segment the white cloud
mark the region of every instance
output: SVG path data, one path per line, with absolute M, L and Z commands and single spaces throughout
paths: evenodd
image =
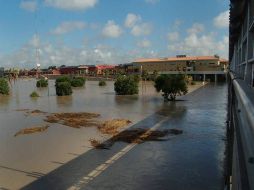
M 143 40 L 138 42 L 137 45 L 139 47 L 143 48 L 147 48 L 151 46 L 151 42 L 149 40 L 145 39 Z
M 94 7 L 98 1 L 99 0 L 45 0 L 46 5 L 49 6 L 54 7 L 60 9 L 71 11 L 77 11 L 86 10 L 86 9 Z
M 149 3 L 154 4 L 158 3 L 160 0 L 145 0 L 145 2 Z
M 21 8 L 27 11 L 31 12 L 35 12 L 37 8 L 37 2 L 34 0 L 22 0 L 20 4 L 20 8 Z
M 217 16 L 214 18 L 213 22 L 215 27 L 220 28 L 227 28 L 229 25 L 229 10 L 226 11 L 221 13 Z
M 198 23 L 194 23 L 191 28 L 190 28 L 186 31 L 191 34 L 195 34 L 200 33 L 204 31 L 204 26 L 202 24 Z
M 149 35 L 150 34 L 152 30 L 152 26 L 148 23 L 140 23 L 142 24 L 135 25 L 131 30 L 131 34 L 133 34 L 135 36 Z
M 111 21 L 110 19 L 104 27 L 102 33 L 103 36 L 111 38 L 118 38 L 123 32 L 123 31 L 119 25 L 115 24 L 116 23 L 112 20 Z
M 221 39 L 217 39 L 215 35 L 211 33 L 212 34 L 204 34 L 200 35 L 192 33 L 187 36 L 181 41 L 175 42 L 170 42 L 168 46 L 168 48 L 170 51 L 172 55 L 182 54 L 193 55 L 212 55 L 217 54 L 221 56 L 222 57 L 227 58 L 228 56 L 228 36 L 225 36 Z
M 62 22 L 59 26 L 58 25 L 55 29 L 51 30 L 51 33 L 57 35 L 65 34 L 75 30 L 80 30 L 85 28 L 86 24 L 84 22 L 78 21 L 64 21 L 66 22 Z
M 125 27 L 130 28 L 134 27 L 134 26 L 137 22 L 141 21 L 141 19 L 140 15 L 136 15 L 132 13 L 129 13 L 126 18 L 125 21 Z
M 168 40 L 171 41 L 178 41 L 179 37 L 179 33 L 177 32 L 172 32 L 168 33 Z
M 125 23 L 125 27 L 129 28 L 132 35 L 137 36 L 135 37 L 149 35 L 152 31 L 152 25 L 149 23 L 143 22 L 142 19 L 140 15 L 132 14 L 134 13 L 130 13 L 126 16 Z
M 205 32 L 205 28 L 203 24 L 199 23 L 194 23 L 191 27 L 186 30 L 186 36 L 183 38 L 179 38 L 179 33 L 176 31 L 178 30 L 168 33 L 168 41 L 169 39 L 168 49 L 170 52 L 172 56 L 174 56 L 180 54 L 193 55 L 197 56 L 201 55 L 213 55 L 217 54 L 222 57 L 224 58 L 228 58 L 228 45 L 229 43 L 228 36 L 223 36 L 223 37 L 216 35 L 218 34 L 213 32 L 207 33 Z

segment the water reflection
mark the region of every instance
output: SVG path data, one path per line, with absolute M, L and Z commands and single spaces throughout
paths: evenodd
M 61 107 L 71 107 L 73 103 L 73 97 L 71 96 L 61 96 L 57 97 L 56 95 L 56 101 L 58 106 Z
M 0 106 L 3 107 L 8 107 L 9 103 L 10 103 L 11 97 L 9 96 L 0 95 Z
M 139 96 L 137 95 L 131 95 L 127 96 L 115 95 L 115 99 L 114 99 L 116 103 L 116 104 L 121 105 L 123 105 L 136 104 L 139 99 Z

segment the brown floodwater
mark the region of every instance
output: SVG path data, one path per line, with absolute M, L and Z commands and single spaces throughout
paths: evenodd
M 91 127 L 87 128 L 75 129 L 57 124 L 51 124 L 47 130 L 37 133 L 13 136 L 18 132 L 26 128 L 31 128 L 35 126 L 42 126 L 46 124 L 43 120 L 46 117 L 42 114 L 26 114 L 31 110 L 39 110 L 50 113 L 67 112 L 89 112 L 101 114 L 100 120 L 120 119 L 126 119 L 132 121 L 133 124 L 139 121 L 158 110 L 163 104 L 160 94 L 156 93 L 152 83 L 147 83 L 140 86 L 140 95 L 130 96 L 116 96 L 114 92 L 114 86 L 112 81 L 107 82 L 107 86 L 103 87 L 98 87 L 98 81 L 87 81 L 85 87 L 74 89 L 72 96 L 64 97 L 57 97 L 55 94 L 54 80 L 49 80 L 49 88 L 36 88 L 36 79 L 22 79 L 11 85 L 11 92 L 10 96 L 0 96 L 0 188 L 17 189 L 34 180 L 90 149 L 91 147 L 89 139 L 93 139 L 103 140 L 109 137 L 101 134 L 96 128 Z M 40 94 L 40 98 L 32 98 L 28 95 L 35 90 Z
M 181 114 L 175 115 L 175 109 L 179 111 L 178 108 L 172 108 L 173 111 L 168 110 L 168 104 L 164 103 L 160 93 L 156 92 L 151 82 L 140 84 L 140 90 L 139 95 L 129 96 L 117 96 L 114 92 L 114 82 L 109 81 L 105 87 L 98 87 L 98 81 L 87 81 L 85 87 L 73 89 L 73 96 L 63 97 L 56 97 L 55 92 L 54 81 L 50 79 L 48 88 L 36 89 L 36 79 L 19 80 L 11 86 L 11 96 L 0 96 L 0 189 L 18 189 L 38 179 L 53 170 L 62 166 L 77 157 L 92 149 L 90 142 L 91 138 L 100 141 L 107 140 L 110 136 L 103 134 L 95 127 L 72 128 L 59 124 L 46 123 L 44 112 L 48 113 L 71 112 L 83 112 L 96 113 L 100 114 L 99 119 L 103 121 L 115 119 L 124 119 L 133 122 L 126 127 L 132 126 L 149 117 L 149 123 L 157 123 L 158 117 L 153 117 L 155 112 L 164 117 L 172 118 L 175 123 L 174 118 L 180 121 L 188 123 L 189 127 L 184 129 L 184 133 L 189 130 L 195 134 L 195 144 L 204 138 L 204 130 L 196 126 L 201 121 L 210 122 L 214 121 L 212 116 L 203 111 L 212 106 L 217 106 L 216 109 L 222 116 L 217 118 L 216 122 L 216 126 L 223 126 L 226 113 L 225 108 L 218 104 L 225 104 L 226 98 L 225 86 L 216 87 L 212 86 L 200 91 L 192 98 L 193 102 L 187 101 L 179 102 L 181 108 L 185 108 L 185 110 L 180 109 Z M 221 180 L 222 173 L 221 164 L 223 160 L 223 142 L 216 142 L 213 149 L 218 151 L 212 152 L 215 158 L 214 164 L 220 165 L 216 171 L 214 176 L 219 176 L 217 182 Z M 39 132 L 15 136 L 17 132 L 36 126 L 47 126 L 51 126 Z M 201 96 L 203 99 L 209 94 L 216 94 L 216 88 L 220 94 L 212 99 L 215 102 L 204 101 L 201 105 L 199 102 Z M 222 128 L 210 127 L 205 130 L 213 135 L 223 133 Z M 35 90 L 40 94 L 40 98 L 32 98 L 28 95 Z M 42 113 L 31 114 L 31 110 L 40 110 Z M 190 91 L 197 89 L 200 85 L 190 87 Z M 200 147 L 210 148 L 210 144 L 204 144 Z M 180 138 L 189 138 L 190 132 L 186 136 Z M 196 114 L 196 110 L 203 110 Z M 162 150 L 163 155 L 167 154 Z M 190 118 L 185 118 L 190 114 Z M 217 138 L 221 140 L 221 135 Z M 150 155 L 146 153 L 143 155 Z

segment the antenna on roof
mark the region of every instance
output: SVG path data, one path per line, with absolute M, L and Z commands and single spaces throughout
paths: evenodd
M 39 43 L 39 38 L 37 25 L 38 19 L 38 10 L 36 7 L 35 14 L 35 47 L 36 45 L 35 56 L 37 57 L 35 57 L 37 72 L 37 77 L 39 77 L 40 67 L 41 66 L 40 62 L 40 58 Z

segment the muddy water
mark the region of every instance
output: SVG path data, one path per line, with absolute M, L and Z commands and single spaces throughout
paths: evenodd
M 0 188 L 13 189 L 18 189 L 66 163 L 76 157 L 92 148 L 88 140 L 94 138 L 100 140 L 108 138 L 108 136 L 102 135 L 95 127 L 76 129 L 56 124 L 50 124 L 50 126 L 45 132 L 26 135 L 13 136 L 20 130 L 26 128 L 45 124 L 43 120 L 45 115 L 38 115 L 30 116 L 21 111 L 16 111 L 19 109 L 29 109 L 34 110 L 36 109 L 51 113 L 60 112 L 92 112 L 101 114 L 100 119 L 108 119 L 121 118 L 131 120 L 133 125 L 159 110 L 166 108 L 160 94 L 156 93 L 152 83 L 140 84 L 140 94 L 135 96 L 116 96 L 114 92 L 114 87 L 113 82 L 107 82 L 107 86 L 103 87 L 99 87 L 97 81 L 87 81 L 84 88 L 74 88 L 72 96 L 66 97 L 59 97 L 55 96 L 54 80 L 49 82 L 49 88 L 39 89 L 35 87 L 36 80 L 31 79 L 29 80 L 20 80 L 12 85 L 12 94 L 8 97 L 0 97 Z M 41 97 L 34 99 L 29 97 L 30 93 L 36 89 Z M 219 102 L 223 102 L 226 95 L 218 95 Z M 193 104 L 193 107 L 198 106 L 198 96 Z M 199 96 L 207 96 L 207 94 L 199 94 Z M 224 107 L 222 111 L 225 115 Z M 221 116 L 221 120 L 226 119 Z M 190 104 L 182 102 L 181 104 Z
M 101 114 L 100 119 L 108 119 L 121 118 L 128 119 L 135 123 L 153 113 L 161 107 L 163 103 L 160 95 L 155 92 L 153 84 L 149 83 L 140 88 L 140 96 L 115 96 L 113 82 L 107 82 L 107 86 L 103 87 L 99 87 L 97 81 L 87 81 L 85 87 L 74 89 L 73 95 L 69 97 L 59 97 L 55 96 L 54 80 L 49 82 L 49 88 L 39 89 L 35 87 L 36 81 L 32 79 L 28 80 L 20 80 L 11 86 L 11 95 L 8 97 L 0 97 L 0 188 L 17 189 L 34 180 L 90 149 L 89 139 L 94 138 L 104 140 L 105 136 L 98 132 L 96 128 L 89 128 L 75 129 L 55 124 L 42 133 L 36 133 L 28 135 L 22 135 L 14 137 L 15 133 L 22 129 L 45 124 L 43 121 L 44 115 L 27 116 L 24 112 L 15 110 L 29 109 L 33 110 L 36 109 L 51 113 L 58 112 L 92 112 Z M 42 96 L 36 99 L 29 97 L 30 93 L 35 90 Z

